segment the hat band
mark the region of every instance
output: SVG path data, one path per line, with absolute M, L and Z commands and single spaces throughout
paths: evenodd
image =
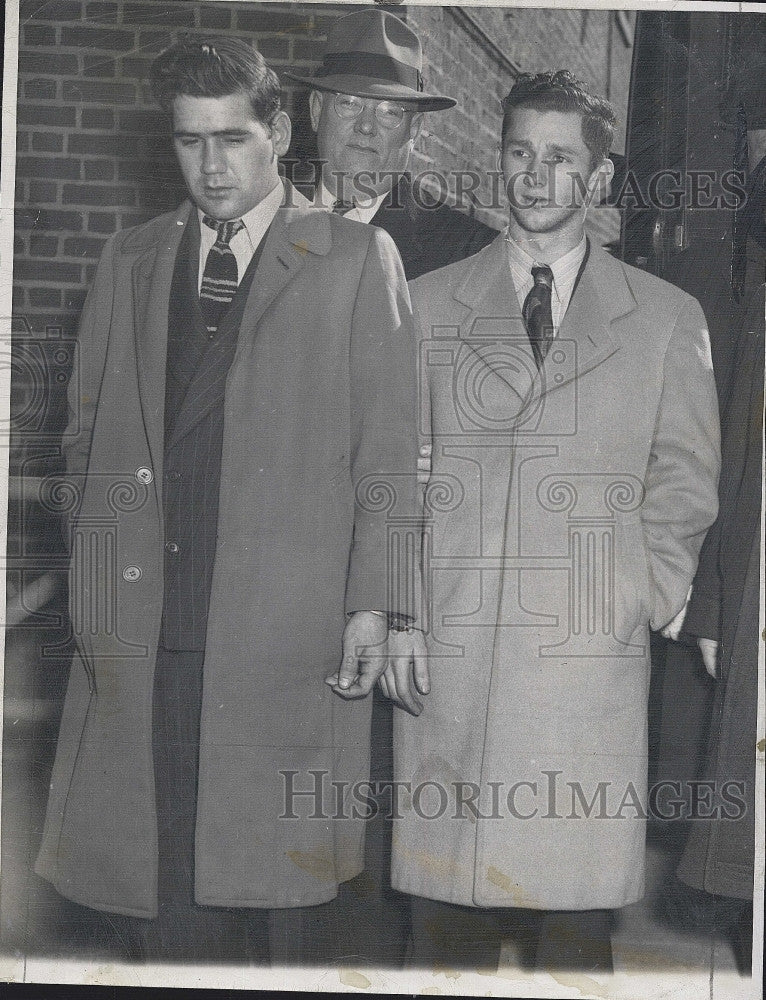
M 322 65 L 316 72 L 316 77 L 341 74 L 376 78 L 399 84 L 422 93 L 423 87 L 422 75 L 418 69 L 392 57 L 374 53 L 359 51 L 357 52 L 332 53 L 325 55 Z

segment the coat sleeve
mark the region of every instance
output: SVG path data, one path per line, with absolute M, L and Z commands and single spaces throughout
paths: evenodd
M 108 345 L 112 322 L 112 309 L 114 294 L 114 247 L 115 237 L 111 237 L 104 246 L 93 283 L 87 296 L 79 324 L 76 368 L 68 386 L 68 422 L 64 435 L 62 450 L 65 461 L 67 480 L 79 507 L 88 463 L 94 422 L 105 369 Z M 67 543 L 70 525 L 77 508 L 64 515 L 63 529 Z
M 345 612 L 364 610 L 388 611 L 416 618 L 419 592 L 416 544 L 418 511 L 416 473 L 416 387 L 417 377 L 412 309 L 400 257 L 390 236 L 374 226 L 357 292 L 350 339 L 350 468 L 355 493 L 353 538 L 347 577 Z
M 697 301 L 689 298 L 677 317 L 664 358 L 663 384 L 645 482 L 645 496 L 641 514 L 650 572 L 650 622 L 653 629 L 662 629 L 684 605 L 696 569 L 699 552 L 707 530 L 715 520 L 718 508 L 717 486 L 720 469 L 720 431 L 717 400 L 706 321 Z

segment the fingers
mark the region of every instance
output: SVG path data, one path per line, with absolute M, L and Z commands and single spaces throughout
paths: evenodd
M 414 680 L 417 691 L 424 696 L 430 693 L 430 678 L 426 652 L 424 644 L 422 650 L 417 650 L 413 652 L 414 674 Z
M 411 680 L 412 674 L 410 656 L 405 657 L 394 657 L 391 663 L 389 681 L 389 687 L 393 686 L 392 699 L 396 705 L 417 716 L 422 712 L 423 706 L 419 700 Z
M 715 679 L 719 679 L 718 652 L 718 642 L 710 639 L 700 638 L 698 644 L 705 669 L 711 678 Z
M 391 701 L 391 696 L 387 678 L 388 669 L 379 677 L 378 682 L 380 689 L 385 698 Z

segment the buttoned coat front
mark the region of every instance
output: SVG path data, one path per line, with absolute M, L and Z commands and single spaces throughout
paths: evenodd
M 538 374 L 511 279 L 503 236 L 471 258 L 421 278 L 410 285 L 419 335 L 422 383 L 421 432 L 433 442 L 432 473 L 426 493 L 423 588 L 429 595 L 428 638 L 431 693 L 419 718 L 396 712 L 395 763 L 401 818 L 395 821 L 392 883 L 398 890 L 464 905 L 566 909 L 618 907 L 636 900 L 643 894 L 645 817 L 647 812 L 647 700 L 650 670 L 648 627 L 661 628 L 683 607 L 705 531 L 716 516 L 720 434 L 705 318 L 695 299 L 650 275 L 629 267 L 593 246 L 559 332 Z
M 413 517 L 415 499 L 414 342 L 409 298 L 399 257 L 387 234 L 314 210 L 290 187 L 291 203 L 281 207 L 272 223 L 244 310 L 235 357 L 226 384 L 217 547 L 208 620 L 201 722 L 195 862 L 195 898 L 200 904 L 263 907 L 309 905 L 328 901 L 363 865 L 363 819 L 338 820 L 332 781 L 358 782 L 368 774 L 369 702 L 343 702 L 323 681 L 339 665 L 345 613 L 366 609 L 411 612 L 408 600 L 393 598 L 386 557 L 390 515 Z M 53 492 L 63 499 L 66 488 L 82 497 L 72 530 L 72 615 L 77 644 L 61 725 L 43 840 L 36 869 L 64 895 L 92 907 L 147 917 L 157 913 L 157 830 L 152 759 L 152 687 L 163 599 L 163 417 L 169 293 L 178 244 L 193 208 L 189 205 L 109 240 L 85 307 L 80 332 L 80 378 L 73 379 L 66 443 L 68 484 Z M 213 398 L 199 400 L 200 417 Z M 381 480 L 391 486 L 381 504 Z

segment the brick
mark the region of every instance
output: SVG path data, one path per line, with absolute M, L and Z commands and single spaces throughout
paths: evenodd
M 14 234 L 14 250 L 13 250 L 15 257 L 26 252 L 26 246 L 24 241 L 18 234 Z
M 63 140 L 64 138 L 62 133 L 45 131 L 43 132 L 38 131 L 32 134 L 32 148 L 37 152 L 63 152 Z
M 76 311 L 78 314 L 82 311 L 87 293 L 87 288 L 64 290 L 64 308 Z
M 140 157 L 135 159 L 126 160 L 117 164 L 117 177 L 120 182 L 129 183 L 144 184 L 148 181 L 153 181 L 157 183 L 171 181 L 177 177 L 173 160 L 154 160 L 147 158 Z
M 144 135 L 167 133 L 170 131 L 168 117 L 159 110 L 119 110 L 119 126 L 122 131 Z
M 286 60 L 290 58 L 290 43 L 287 38 L 268 37 L 257 39 L 257 48 L 261 55 L 267 60 Z M 295 42 L 292 44 L 299 44 Z
M 57 96 L 58 86 L 58 82 L 53 79 L 33 79 L 25 82 L 23 86 L 25 97 L 29 100 L 55 100 Z
M 12 289 L 12 310 L 14 314 L 16 314 L 24 311 L 26 306 L 26 289 L 23 287 L 14 285 Z
M 113 57 L 104 55 L 102 56 L 89 56 L 87 55 L 83 57 L 83 74 L 89 78 L 112 78 L 115 74 L 115 61 Z
M 135 200 L 135 193 L 133 189 L 125 186 L 121 186 L 86 184 L 65 184 L 63 188 L 63 203 L 68 204 L 78 204 L 104 206 L 134 205 Z
M 64 240 L 64 255 L 69 256 L 79 256 L 97 259 L 100 255 L 103 248 L 104 241 L 102 239 L 82 237 L 69 238 Z
M 85 274 L 84 279 L 86 284 L 90 285 L 95 277 L 96 270 L 97 266 L 95 263 L 91 265 L 86 265 L 85 269 Z
M 310 14 L 291 14 L 261 9 L 248 11 L 237 10 L 237 26 L 240 31 L 249 31 L 255 33 L 277 32 L 281 34 L 307 30 Z
M 115 116 L 113 111 L 109 110 L 93 108 L 83 108 L 81 114 L 81 124 L 83 128 L 94 128 L 105 129 L 114 127 Z
M 109 234 L 115 232 L 117 228 L 117 221 L 116 214 L 111 212 L 106 213 L 98 212 L 89 212 L 87 229 L 91 232 Z
M 296 38 L 292 41 L 293 48 L 293 59 L 312 62 L 320 62 L 322 47 L 321 43 L 313 41 L 309 41 Z M 262 44 L 280 41 L 276 39 L 266 39 L 258 41 L 258 47 L 266 59 L 269 58 L 262 46 Z
M 155 54 L 170 45 L 174 40 L 173 35 L 167 31 L 141 31 L 139 35 L 139 44 L 138 48 L 143 52 Z
M 127 3 L 123 6 L 122 15 L 123 24 L 130 25 L 140 25 L 156 23 L 158 19 L 158 12 L 155 8 L 158 4 L 136 3 Z M 196 4 L 163 3 L 161 5 L 161 13 L 160 20 L 166 20 L 176 26 L 193 27 L 195 23 L 195 10 Z
M 80 284 L 82 280 L 82 269 L 80 265 L 52 261 L 47 260 L 20 260 L 15 263 L 15 277 L 21 281 L 38 281 L 48 283 Z
M 120 77 L 131 77 L 140 80 L 144 80 L 148 79 L 153 58 L 127 57 L 122 59 Z
M 76 55 L 53 53 L 42 53 L 22 50 L 19 54 L 19 74 L 67 75 L 73 75 L 78 73 L 78 60 Z
M 33 180 L 29 182 L 29 200 L 31 204 L 40 203 L 51 203 L 57 201 L 57 186 L 54 182 Z
M 133 103 L 135 99 L 135 89 L 133 85 L 127 84 L 79 80 L 63 80 L 63 97 L 64 101 L 83 102 L 94 102 L 107 104 L 118 103 Z
M 58 237 L 37 235 L 32 234 L 30 241 L 30 256 L 55 257 L 58 252 Z
M 84 161 L 84 180 L 92 180 L 113 181 L 115 172 L 115 164 L 110 160 L 88 160 Z
M 202 28 L 215 29 L 225 29 L 232 27 L 232 11 L 217 3 L 214 7 L 210 7 L 203 4 L 200 8 L 200 25 Z
M 76 180 L 80 178 L 80 166 L 79 161 L 60 157 L 45 157 L 23 156 L 17 158 L 16 167 L 19 174 L 36 178 L 50 178 Z
M 19 126 L 32 125 L 75 126 L 75 109 L 71 107 L 26 106 L 20 105 L 17 109 L 17 122 Z
M 16 148 L 17 152 L 23 152 L 29 150 L 29 134 L 19 132 L 16 136 Z
M 128 30 L 114 29 L 110 27 L 62 27 L 61 38 L 61 45 L 82 49 L 101 49 L 112 52 L 123 52 L 131 50 L 135 45 L 135 33 Z
M 61 291 L 57 289 L 35 287 L 28 290 L 30 305 L 34 308 L 60 308 L 61 304 Z
M 82 229 L 83 218 L 82 213 L 71 211 L 65 211 L 45 209 L 26 208 L 16 213 L 15 218 L 16 226 L 21 229 L 30 229 L 35 228 L 49 232 L 62 231 L 78 231 Z
M 28 20 L 42 20 L 65 21 L 80 20 L 82 15 L 82 4 L 76 0 L 31 0 L 20 0 L 19 11 L 19 19 L 21 24 Z
M 56 43 L 56 31 L 54 27 L 43 25 L 27 24 L 23 26 L 22 38 L 24 45 L 41 47 L 46 46 L 54 46 Z
M 85 9 L 85 19 L 89 22 L 116 23 L 119 12 L 119 5 L 115 3 L 105 2 L 88 3 Z
M 76 154 L 86 154 L 96 156 L 108 156 L 119 158 L 125 151 L 125 136 L 113 134 L 92 133 L 88 134 L 73 133 L 68 138 L 68 152 Z

